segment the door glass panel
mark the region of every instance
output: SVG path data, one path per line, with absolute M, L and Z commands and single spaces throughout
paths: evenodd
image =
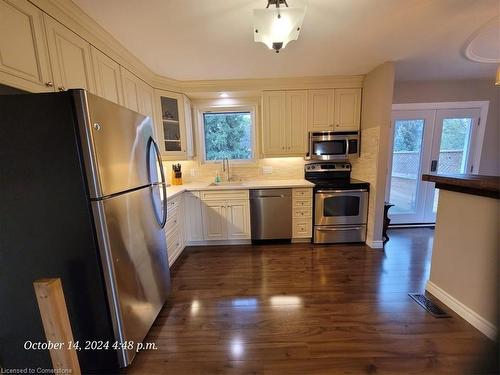
M 180 132 L 179 113 L 178 102 L 176 98 L 161 97 L 161 101 L 162 119 L 164 139 L 165 151 L 181 151 L 181 141 Z
M 360 209 L 360 197 L 356 196 L 337 196 L 324 199 L 323 217 L 351 216 L 358 216 Z
M 445 118 L 443 120 L 437 172 L 439 174 L 459 174 L 466 173 L 468 154 L 472 124 L 472 118 Z M 434 196 L 433 212 L 436 212 L 439 192 L 437 189 Z
M 412 119 L 408 120 L 395 120 L 394 139 L 390 193 L 390 202 L 395 206 L 390 210 L 394 213 L 415 213 L 417 205 L 417 195 L 419 183 L 419 174 L 421 158 L 424 123 L 424 119 Z
M 466 173 L 466 169 L 469 144 L 472 122 L 472 118 L 448 118 L 443 120 L 443 124 L 440 145 L 438 167 L 437 172 L 440 174 L 455 174 Z

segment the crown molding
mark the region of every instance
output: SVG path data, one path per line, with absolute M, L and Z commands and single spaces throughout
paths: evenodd
M 116 39 L 80 8 L 75 3 L 70 0 L 27 0 L 34 5 L 87 41 L 102 52 L 133 73 L 147 83 L 151 85 L 153 80 L 154 74 L 146 65 L 120 43 Z
M 331 76 L 293 77 L 250 79 L 191 80 L 187 81 L 177 80 L 156 74 L 109 33 L 71 0 L 27 0 L 37 7 L 100 50 L 142 80 L 154 88 L 180 93 L 207 93 L 225 91 L 242 91 L 259 92 L 267 90 L 316 89 L 339 88 L 362 88 L 365 75 Z
M 362 88 L 365 75 L 351 75 L 349 76 L 326 76 L 304 77 L 262 78 L 264 79 L 234 79 L 212 80 L 184 81 L 178 81 L 182 90 L 187 93 L 204 92 L 233 91 L 253 91 L 276 90 L 309 89 L 344 88 Z

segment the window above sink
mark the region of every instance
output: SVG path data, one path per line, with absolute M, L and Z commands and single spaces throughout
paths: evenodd
M 220 162 L 222 160 L 226 159 L 239 162 L 253 162 L 256 154 L 255 127 L 255 108 L 246 106 L 248 107 L 212 108 L 200 109 L 199 115 L 200 153 L 200 159 L 206 163 Z

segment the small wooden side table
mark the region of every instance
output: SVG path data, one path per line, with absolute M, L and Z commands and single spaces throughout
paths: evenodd
M 388 216 L 388 212 L 391 207 L 395 205 L 389 202 L 385 202 L 384 207 L 384 216 L 383 231 L 382 235 L 384 245 L 388 240 L 389 242 L 389 237 L 387 234 L 387 230 L 391 220 L 390 219 Z

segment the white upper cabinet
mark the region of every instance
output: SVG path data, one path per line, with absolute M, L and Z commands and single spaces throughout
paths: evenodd
M 262 138 L 262 154 L 267 155 L 279 155 L 286 154 L 285 125 L 285 91 L 265 91 L 263 94 L 263 109 L 262 130 L 261 134 Z
M 185 130 L 186 136 L 186 154 L 187 159 L 192 159 L 195 157 L 194 138 L 193 129 L 194 125 L 193 120 L 193 108 L 191 102 L 187 96 L 183 94 L 184 106 L 185 124 L 186 132 Z
M 359 130 L 360 126 L 361 96 L 361 89 L 334 89 L 334 104 L 335 131 L 355 131 Z
M 307 90 L 297 90 L 293 91 L 286 91 L 285 98 L 285 128 L 287 144 L 287 153 L 295 155 L 297 154 L 301 156 L 305 155 L 307 151 L 308 132 L 307 121 L 307 109 L 308 95 Z
M 321 89 L 319 90 L 308 90 L 308 127 L 309 131 L 332 131 L 334 126 L 333 127 L 334 118 L 333 114 L 334 110 L 334 89 Z
M 188 99 L 182 94 L 159 90 L 155 90 L 155 95 L 156 121 L 157 127 L 156 132 L 161 153 L 164 158 L 172 160 L 184 160 L 192 157 L 194 153 L 193 149 L 191 105 Z
M 352 88 L 342 89 L 337 89 L 308 90 L 308 127 L 309 131 L 358 131 L 360 127 L 361 93 L 361 89 L 357 88 Z
M 54 91 L 45 37 L 42 12 L 37 8 L 25 0 L 0 0 L 0 81 L 8 85 L 29 91 L 35 92 Z
M 124 97 L 123 102 L 124 102 L 124 106 L 128 108 L 137 112 L 139 111 L 138 78 L 126 69 L 120 66 L 121 77 Z
M 147 84 L 125 68 L 120 67 L 120 72 L 123 90 L 123 104 L 128 108 L 147 116 L 150 116 L 154 123 L 154 91 L 152 87 Z
M 91 52 L 96 83 L 96 91 L 97 95 L 119 104 L 123 104 L 123 91 L 120 70 L 120 65 L 109 57 L 94 47 L 91 47 Z
M 307 150 L 307 90 L 295 90 L 293 91 L 264 91 L 263 96 L 262 146 L 262 155 L 267 156 L 304 156 Z
M 139 112 L 145 115 L 150 117 L 153 122 L 154 108 L 154 89 L 150 86 L 144 82 L 140 81 L 138 85 L 138 98 Z
M 79 36 L 49 16 L 44 15 L 44 20 L 46 27 L 50 59 L 54 78 L 54 84 L 57 90 L 62 91 L 72 88 L 80 88 L 88 90 L 89 92 L 96 93 L 92 63 L 91 50 L 90 44 Z

